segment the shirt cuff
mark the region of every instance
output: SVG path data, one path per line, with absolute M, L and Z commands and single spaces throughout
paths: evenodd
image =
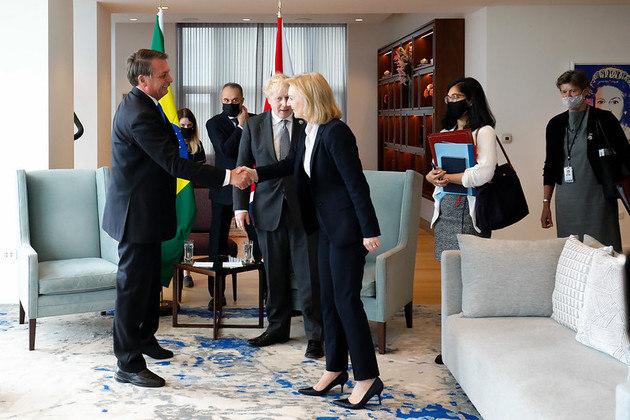
M 235 215 L 236 215 L 244 213 L 246 213 L 249 211 L 247 210 L 236 210 L 234 211 Z
M 231 177 L 231 171 L 228 169 L 226 169 L 226 175 L 223 183 L 222 186 L 225 186 L 230 185 Z

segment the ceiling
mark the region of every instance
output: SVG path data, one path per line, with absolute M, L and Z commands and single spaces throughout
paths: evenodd
M 354 22 L 356 18 L 363 18 L 365 23 L 379 23 L 390 15 L 404 13 L 439 14 L 461 14 L 471 12 L 485 6 L 502 5 L 613 5 L 630 4 L 630 0 L 282 0 L 282 10 L 285 22 L 294 23 L 329 23 Z M 242 18 L 250 18 L 252 22 L 274 22 L 278 0 L 162 0 L 163 5 L 170 7 L 165 12 L 165 22 L 242 22 Z M 152 22 L 161 0 L 98 0 L 113 16 L 113 20 L 117 22 L 128 21 L 132 17 L 141 22 Z

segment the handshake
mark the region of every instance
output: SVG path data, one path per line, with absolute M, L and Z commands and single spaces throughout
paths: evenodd
M 251 186 L 251 184 L 257 182 L 258 178 L 256 170 L 243 166 L 230 170 L 230 184 L 242 190 Z

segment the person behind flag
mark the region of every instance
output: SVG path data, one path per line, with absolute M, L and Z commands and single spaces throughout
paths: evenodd
M 263 255 L 267 280 L 267 294 L 266 309 L 269 325 L 263 334 L 248 341 L 251 346 L 260 347 L 288 341 L 290 336 L 292 302 L 290 276 L 293 271 L 298 285 L 298 296 L 304 320 L 304 326 L 308 342 L 305 357 L 310 358 L 320 358 L 324 355 L 322 345 L 322 321 L 317 270 L 317 232 L 307 235 L 302 224 L 293 175 L 257 184 L 251 214 Z M 304 121 L 293 117 L 293 110 L 288 104 L 288 75 L 276 74 L 267 81 L 264 91 L 271 110 L 250 118 L 245 122 L 236 166 L 268 165 L 283 159 L 297 142 L 304 126 Z M 248 210 L 250 194 L 234 188 L 233 199 L 237 226 L 244 230 L 251 224 Z
M 235 169 L 244 124 L 247 119 L 255 114 L 249 114 L 244 104 L 243 90 L 239 84 L 231 82 L 224 85 L 221 92 L 221 100 L 223 111 L 209 119 L 206 123 L 207 132 L 215 151 L 215 164 L 230 169 Z M 233 214 L 232 201 L 232 187 L 228 186 L 210 189 L 209 196 L 212 202 L 212 216 L 209 237 L 209 250 L 210 256 L 223 255 L 228 255 L 228 246 L 229 232 Z M 209 292 L 212 297 L 208 305 L 208 310 L 212 312 L 214 305 L 213 299 L 217 298 L 217 307 L 224 306 L 226 302 L 224 294 L 225 282 L 218 298 L 214 294 L 214 277 L 209 277 L 208 286 Z M 260 252 L 254 227 L 248 226 L 247 230 L 248 238 L 254 242 L 254 257 L 256 261 L 260 260 Z
M 116 281 L 117 295 L 115 307 L 113 334 L 114 352 L 118 360 L 114 377 L 116 381 L 144 387 L 160 387 L 165 385 L 165 380 L 147 369 L 143 354 L 156 359 L 165 359 L 173 356 L 172 352 L 160 346 L 155 336 L 159 322 L 161 242 L 170 239 L 175 235 L 177 226 L 175 205 L 176 189 L 176 178 L 188 179 L 209 186 L 234 185 L 246 189 L 251 183 L 251 177 L 246 174 L 197 163 L 179 156 L 178 140 L 170 122 L 166 118 L 158 101 L 166 94 L 172 80 L 166 54 L 155 50 L 140 49 L 127 59 L 127 77 L 133 88 L 120 104 L 114 116 L 112 134 L 111 177 L 104 212 L 103 229 L 119 243 L 118 250 L 120 258 Z

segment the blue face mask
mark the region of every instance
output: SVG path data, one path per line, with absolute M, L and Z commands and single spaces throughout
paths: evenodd
M 562 100 L 563 104 L 567 109 L 572 110 L 578 109 L 581 105 L 585 98 L 581 95 L 577 95 L 579 96 L 574 96 L 562 97 Z

